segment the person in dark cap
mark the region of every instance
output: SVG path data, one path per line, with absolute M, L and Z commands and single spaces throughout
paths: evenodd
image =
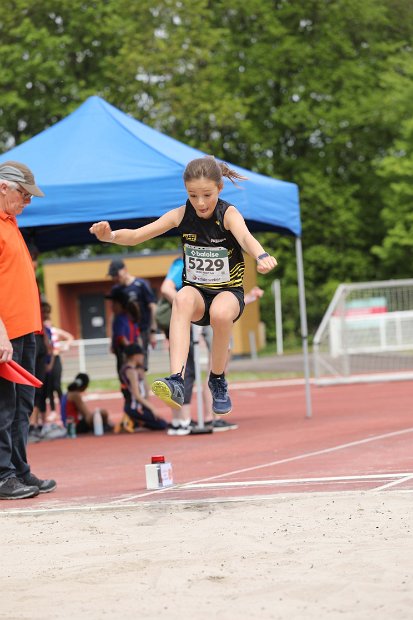
M 148 281 L 142 278 L 135 277 L 129 273 L 123 259 L 117 258 L 112 260 L 109 266 L 108 274 L 112 279 L 115 284 L 112 289 L 111 293 L 120 291 L 128 296 L 128 300 L 135 300 L 139 305 L 141 315 L 139 324 L 141 335 L 144 354 L 144 362 L 145 370 L 148 370 L 148 353 L 149 345 L 155 348 L 156 340 L 157 327 L 155 315 L 156 311 L 156 298 L 152 290 Z
M 44 197 L 42 190 L 36 185 L 33 173 L 26 165 L 13 161 L 0 162 L 0 359 L 0 364 L 14 360 L 33 375 L 35 368 L 35 333 L 40 332 L 42 328 L 39 294 L 31 257 L 24 240 L 18 228 L 16 219 L 30 203 L 33 196 Z M 27 385 L 18 385 L 0 377 L 0 499 L 21 499 L 35 496 L 41 493 L 49 492 L 56 488 L 56 482 L 52 480 L 41 480 L 31 473 L 27 458 L 26 450 L 29 428 L 29 418 L 33 409 L 35 388 Z
M 109 266 L 108 275 L 109 275 L 115 279 L 118 275 L 119 271 L 126 268 L 125 263 L 120 259 L 115 259 L 113 260 L 112 260 Z

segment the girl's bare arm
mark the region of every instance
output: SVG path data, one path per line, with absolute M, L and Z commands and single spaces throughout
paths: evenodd
M 244 219 L 237 209 L 233 206 L 230 206 L 227 210 L 224 217 L 224 224 L 226 229 L 230 230 L 244 251 L 257 261 L 257 270 L 263 274 L 267 273 L 277 266 L 277 260 L 272 256 L 267 256 L 260 259 L 258 258 L 266 253 L 264 249 L 258 241 L 253 236 L 248 229 Z
M 97 222 L 91 226 L 90 231 L 93 234 L 101 241 L 115 243 L 121 245 L 127 245 L 134 246 L 161 235 L 166 232 L 178 226 L 182 220 L 185 210 L 185 206 L 172 210 L 163 215 L 155 221 L 151 223 L 136 229 L 120 229 L 113 231 L 108 221 Z

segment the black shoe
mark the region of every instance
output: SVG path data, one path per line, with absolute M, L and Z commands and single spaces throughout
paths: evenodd
M 19 479 L 25 484 L 39 488 L 38 489 L 39 493 L 47 493 L 52 491 L 56 488 L 57 484 L 54 480 L 42 480 L 38 478 L 33 474 L 29 472 L 29 473 Z
M 39 488 L 35 485 L 27 485 L 23 483 L 16 477 L 10 477 L 5 480 L 0 482 L 0 499 L 21 499 L 33 497 L 37 496 L 39 493 Z
M 215 419 L 217 420 L 209 421 L 205 422 L 205 426 L 213 429 L 213 432 L 219 432 L 238 429 L 238 425 L 234 423 L 230 423 L 225 420 L 221 419 Z
M 215 414 L 220 415 L 226 415 L 231 411 L 232 407 L 231 401 L 228 392 L 228 386 L 227 382 L 224 377 L 217 376 L 219 377 L 209 377 L 208 385 L 212 395 L 212 409 Z
M 184 381 L 181 373 L 178 373 L 166 378 L 156 380 L 152 383 L 151 388 L 152 392 L 172 408 L 179 409 L 182 407 L 184 400 Z

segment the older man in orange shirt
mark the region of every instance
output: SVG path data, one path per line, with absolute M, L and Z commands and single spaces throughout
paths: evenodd
M 37 186 L 33 174 L 27 166 L 18 162 L 8 161 L 0 164 L 0 364 L 13 360 L 18 363 L 30 373 L 34 373 L 35 351 L 35 338 L 34 333 L 42 330 L 39 295 L 31 258 L 24 240 L 18 228 L 16 218 L 31 201 L 32 196 L 45 196 Z M 33 408 L 34 396 L 34 386 L 19 385 L 0 377 L 0 499 L 22 499 L 51 491 L 57 486 L 54 480 L 41 480 L 31 473 L 27 460 L 26 449 L 29 426 L 29 418 Z

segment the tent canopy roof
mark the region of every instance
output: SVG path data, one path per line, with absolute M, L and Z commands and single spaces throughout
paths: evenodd
M 1 155 L 0 161 L 13 160 L 23 162 L 31 168 L 38 184 L 45 193 L 45 198 L 33 198 L 32 203 L 19 218 L 19 225 L 27 237 L 31 235 L 40 250 L 50 250 L 69 245 L 80 245 L 94 242 L 95 238 L 87 230 L 93 221 L 106 220 L 113 222 L 116 228 L 141 226 L 185 202 L 186 194 L 182 178 L 183 171 L 189 161 L 204 154 L 147 126 L 124 113 L 97 96 L 92 96 L 70 115 L 26 142 Z M 221 197 L 237 206 L 252 231 L 275 230 L 300 237 L 301 230 L 298 189 L 295 184 L 281 181 L 228 164 L 249 179 L 237 187 L 227 180 Z

